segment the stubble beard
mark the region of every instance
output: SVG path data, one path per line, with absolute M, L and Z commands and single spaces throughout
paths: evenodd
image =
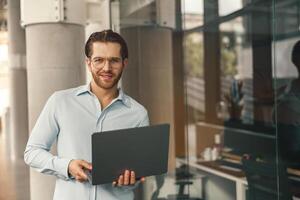
M 92 72 L 92 75 L 93 79 L 97 86 L 103 89 L 111 89 L 117 85 L 122 75 L 122 70 L 116 77 L 114 76 L 116 75 L 111 72 L 108 73 L 111 73 L 113 77 L 113 81 L 110 83 L 105 83 L 105 82 L 101 80 L 100 75 L 95 74 L 97 73 Z

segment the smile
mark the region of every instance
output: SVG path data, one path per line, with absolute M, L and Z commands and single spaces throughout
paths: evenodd
M 100 77 L 106 80 L 108 80 L 112 79 L 113 75 L 111 74 L 107 74 L 103 75 L 100 75 Z

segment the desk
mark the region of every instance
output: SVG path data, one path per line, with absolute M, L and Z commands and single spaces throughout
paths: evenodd
M 187 164 L 192 167 L 205 172 L 224 178 L 232 181 L 235 182 L 236 188 L 236 200 L 246 200 L 245 190 L 247 186 L 247 181 L 245 176 L 240 175 L 233 173 L 228 173 L 228 170 L 225 170 L 220 167 L 221 168 L 217 169 L 217 165 L 214 165 L 213 162 L 205 162 L 201 163 L 201 162 L 190 161 L 188 164 L 186 160 L 177 158 L 177 161 L 182 164 Z
M 177 158 L 177 162 L 181 164 L 188 164 L 189 166 L 199 170 L 202 171 L 230 180 L 234 182 L 235 182 L 236 190 L 236 200 L 246 200 L 246 196 L 245 192 L 248 184 L 245 176 L 243 172 L 241 171 L 237 171 L 224 168 L 223 168 L 213 161 L 207 162 L 201 162 L 191 161 L 187 162 L 187 160 L 183 159 Z M 296 169 L 288 168 L 287 170 L 288 174 L 295 176 L 300 177 L 300 170 Z

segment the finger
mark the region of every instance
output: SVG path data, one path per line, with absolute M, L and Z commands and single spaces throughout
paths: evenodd
M 77 176 L 79 180 L 86 181 L 87 179 L 87 175 L 81 170 L 79 170 L 76 175 L 76 178 Z
M 115 181 L 113 181 L 112 185 L 115 187 L 117 184 L 117 182 Z
M 124 185 L 128 185 L 129 184 L 130 174 L 129 170 L 125 170 L 124 177 Z
M 118 186 L 122 186 L 124 183 L 124 179 L 123 175 L 120 175 L 118 181 Z
M 84 182 L 85 181 L 83 177 L 82 179 L 82 177 L 78 175 L 78 176 L 75 177 L 76 180 L 80 182 Z
M 77 181 L 78 180 L 80 182 L 85 182 L 86 180 L 81 177 L 78 177 Z
M 92 170 L 92 164 L 86 161 L 82 160 L 81 159 L 80 165 L 84 168 L 90 170 Z
M 135 172 L 133 171 L 131 171 L 130 178 L 130 184 L 133 185 L 135 184 L 136 180 Z

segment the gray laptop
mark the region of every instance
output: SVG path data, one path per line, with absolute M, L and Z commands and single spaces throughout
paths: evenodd
M 92 161 L 93 169 L 90 177 L 89 178 L 93 185 L 111 183 L 119 177 L 123 173 L 125 169 L 134 170 L 137 178 L 167 173 L 168 163 L 169 137 L 169 131 L 170 127 L 167 123 L 162 125 L 158 125 L 110 131 L 94 133 L 92 136 Z

